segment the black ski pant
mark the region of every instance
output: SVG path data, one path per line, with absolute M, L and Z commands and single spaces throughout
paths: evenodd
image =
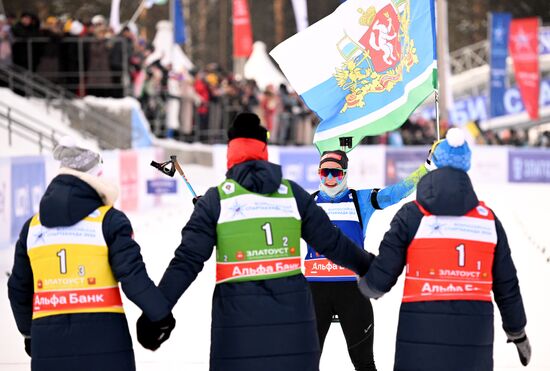
M 347 343 L 349 355 L 354 366 L 357 371 L 376 371 L 373 355 L 373 343 L 374 325 L 373 310 L 370 301 L 360 293 L 356 282 L 309 282 L 314 301 L 321 352 L 334 315 L 337 315 Z

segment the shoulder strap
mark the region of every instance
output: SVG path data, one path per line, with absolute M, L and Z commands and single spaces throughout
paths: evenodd
M 353 201 L 361 228 L 362 230 L 363 228 L 363 222 L 360 208 L 356 190 L 354 189 L 350 189 L 350 194 L 351 192 Z
M 315 199 L 317 197 L 320 191 L 318 190 L 313 193 L 310 195 Z
M 371 190 L 371 195 L 370 199 L 371 203 L 375 209 L 379 210 L 383 210 L 382 209 L 379 204 L 377 199 L 377 195 L 380 190 L 380 188 L 375 188 Z

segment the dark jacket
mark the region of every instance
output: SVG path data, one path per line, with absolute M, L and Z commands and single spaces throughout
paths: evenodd
M 19 330 L 24 336 L 31 336 L 33 370 L 134 370 L 135 366 L 131 339 L 125 315 L 116 313 L 88 313 L 55 315 L 32 320 L 33 287 L 33 275 L 27 250 L 27 237 L 30 220 L 23 227 L 16 245 L 14 265 L 8 284 L 9 297 L 13 313 Z M 126 296 L 143 310 L 150 319 L 154 321 L 164 318 L 169 312 L 169 304 L 148 276 L 140 252 L 139 246 L 132 238 L 132 227 L 126 216 L 119 210 L 112 208 L 106 214 L 102 226 L 103 234 L 109 249 L 108 255 L 112 271 Z M 50 228 L 74 225 L 102 205 L 102 200 L 94 188 L 82 180 L 72 175 L 58 175 L 49 185 L 41 201 L 39 214 L 42 225 Z
M 223 283 L 216 285 L 213 299 L 211 341 L 210 370 L 238 371 L 318 371 L 320 352 L 313 303 L 307 282 L 302 274 L 283 278 L 235 283 Z M 189 221 L 182 231 L 182 240 L 159 285 L 165 295 L 173 306 L 203 268 L 204 262 L 210 258 L 217 240 L 216 227 L 220 211 L 220 198 L 217 188 L 210 188 L 198 202 Z M 359 273 L 367 271 L 371 256 L 348 240 L 341 231 L 334 227 L 322 209 L 318 207 L 309 194 L 295 183 L 290 182 L 302 221 L 301 232 L 302 238 L 332 260 Z M 263 194 L 274 193 L 282 182 L 281 167 L 265 161 L 249 161 L 232 167 L 226 175 L 250 191 Z
M 456 300 L 454 301 L 434 301 L 402 303 L 399 317 L 394 370 L 448 371 L 484 371 L 493 369 L 493 302 Z M 406 264 L 407 250 L 417 231 L 423 215 L 415 203 L 409 202 L 402 207 L 392 220 L 390 229 L 385 235 L 380 247 L 379 254 L 372 264 L 366 276 L 368 286 L 369 296 L 378 297 L 392 288 Z M 478 205 L 478 200 L 468 176 L 465 172 L 448 167 L 434 171 L 424 176 L 417 186 L 417 200 L 424 209 L 435 215 L 462 216 Z M 526 326 L 526 319 L 515 268 L 511 256 L 505 232 L 500 221 L 495 217 L 497 239 L 492 270 L 493 278 L 493 293 L 502 317 L 504 330 L 508 332 L 518 332 Z

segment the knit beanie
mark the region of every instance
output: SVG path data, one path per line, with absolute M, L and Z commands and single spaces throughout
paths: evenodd
M 102 165 L 102 159 L 100 154 L 91 150 L 83 148 L 77 145 L 74 138 L 67 136 L 61 139 L 53 152 L 54 159 L 60 161 L 60 166 L 82 172 L 97 176 L 101 175 Z
M 464 132 L 458 128 L 451 128 L 447 133 L 446 138 L 437 145 L 433 154 L 433 160 L 437 168 L 448 166 L 467 172 L 470 168 L 471 164 L 471 152 L 467 142 L 465 140 Z
M 348 159 L 347 155 L 344 151 L 338 150 L 335 150 L 331 151 L 325 151 L 322 153 L 320 161 L 319 166 L 326 162 L 333 162 L 337 163 L 341 165 L 342 169 L 347 169 L 348 167 Z
M 267 129 L 260 124 L 260 119 L 255 113 L 244 112 L 237 115 L 228 131 L 228 140 L 230 141 L 237 138 L 246 138 L 255 139 L 260 141 L 267 144 L 268 137 L 268 133 Z

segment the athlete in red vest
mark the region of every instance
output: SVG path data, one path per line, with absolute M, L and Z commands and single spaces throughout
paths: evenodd
M 438 168 L 422 178 L 417 187 L 417 199 L 403 206 L 395 216 L 380 246 L 379 254 L 359 284 L 361 292 L 369 298 L 378 298 L 391 289 L 405 268 L 406 276 L 397 335 L 394 370 L 451 371 L 478 370 L 493 370 L 493 296 L 499 308 L 504 328 L 510 342 L 515 342 L 522 365 L 528 365 L 532 351 L 525 332 L 526 318 L 516 272 L 503 226 L 490 208 L 478 200 L 467 173 L 470 166 L 471 153 L 460 129 L 450 129 L 446 139 L 439 143 L 433 152 L 433 162 Z

